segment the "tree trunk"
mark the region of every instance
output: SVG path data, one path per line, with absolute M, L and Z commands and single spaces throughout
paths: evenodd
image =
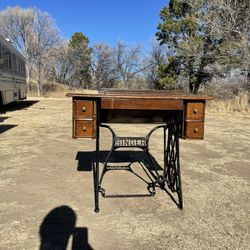
M 40 61 L 38 64 L 38 77 L 37 88 L 37 92 L 38 98 L 41 94 L 42 86 L 42 81 L 41 83 L 42 79 L 42 65 Z
M 193 94 L 196 95 L 198 94 L 198 91 L 201 83 L 201 79 L 198 75 L 197 80 L 194 86 Z
M 26 73 L 26 80 L 28 91 L 30 91 L 30 66 L 29 68 L 28 64 L 25 65 Z
M 193 94 L 194 90 L 194 81 L 193 77 L 194 79 L 193 74 L 193 61 L 190 57 L 188 60 L 188 78 L 189 88 L 189 92 Z

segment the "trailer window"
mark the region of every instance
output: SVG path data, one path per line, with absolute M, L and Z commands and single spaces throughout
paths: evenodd
M 0 69 L 1 73 L 3 69 L 3 49 L 1 43 L 0 44 Z
M 17 59 L 15 54 L 12 54 L 11 67 L 11 72 L 15 75 L 17 75 Z
M 24 77 L 25 77 L 26 73 L 25 75 L 25 64 L 22 60 L 21 62 L 21 76 Z
M 21 76 L 22 78 L 22 61 L 19 57 L 18 59 L 18 76 Z
M 9 51 L 4 48 L 3 51 L 3 68 L 4 72 L 9 73 L 11 72 L 11 56 Z
M 20 75 L 20 64 L 21 62 L 19 58 L 17 56 L 17 62 L 16 66 L 17 72 L 16 73 L 19 77 Z

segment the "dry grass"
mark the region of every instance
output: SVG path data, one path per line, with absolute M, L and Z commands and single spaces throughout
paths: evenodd
M 43 87 L 42 91 L 40 96 L 42 97 L 61 98 L 65 97 L 66 93 L 71 92 L 91 93 L 96 92 L 97 91 L 91 90 L 81 89 L 77 89 L 71 88 L 68 86 L 56 83 L 51 83 L 47 82 L 49 83 L 44 83 L 42 87 Z M 35 82 L 31 82 L 30 85 L 30 89 L 28 93 L 28 96 L 31 97 L 37 97 L 37 85 Z
M 231 99 L 221 100 L 216 100 L 216 99 L 208 103 L 208 111 L 212 112 L 227 113 L 240 113 L 245 114 L 250 112 L 249 101 L 249 94 L 246 92 L 240 92 L 238 95 Z
M 70 91 L 69 87 L 67 87 L 67 86 L 55 83 L 44 83 L 42 87 L 43 87 L 41 94 L 42 97 L 65 97 L 65 94 Z M 31 82 L 29 88 L 28 96 L 32 97 L 36 97 L 38 96 L 37 91 L 37 85 L 35 82 Z

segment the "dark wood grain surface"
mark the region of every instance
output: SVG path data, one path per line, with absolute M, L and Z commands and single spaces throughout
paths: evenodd
M 106 89 L 98 92 L 88 93 L 69 93 L 65 96 L 72 97 L 73 101 L 73 138 L 95 138 L 96 126 L 99 126 L 96 121 L 97 115 L 100 115 L 100 123 L 164 123 L 174 114 L 170 112 L 181 112 L 182 116 L 182 129 L 181 138 L 186 139 L 203 139 L 204 135 L 205 109 L 205 104 L 207 100 L 211 100 L 214 98 L 210 96 L 196 96 L 174 91 L 146 90 L 138 90 L 134 91 L 128 90 L 110 89 Z M 97 102 L 100 102 L 100 108 L 97 112 Z
M 121 98 L 130 99 L 171 99 L 192 100 L 211 100 L 214 98 L 210 96 L 205 96 L 199 95 L 201 96 L 190 95 L 185 93 L 173 91 L 157 90 L 143 90 L 133 91 L 125 90 L 115 91 L 109 90 L 111 91 L 102 91 L 90 93 L 67 93 L 66 96 L 69 97 L 73 97 L 94 98 L 110 98 L 117 99 Z

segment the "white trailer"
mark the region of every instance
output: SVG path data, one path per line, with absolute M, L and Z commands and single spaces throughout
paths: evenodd
M 5 105 L 12 102 L 16 102 L 23 99 L 26 99 L 27 95 L 27 89 L 25 69 L 25 59 L 22 54 L 17 51 L 11 44 L 9 41 L 0 36 L 0 105 Z

